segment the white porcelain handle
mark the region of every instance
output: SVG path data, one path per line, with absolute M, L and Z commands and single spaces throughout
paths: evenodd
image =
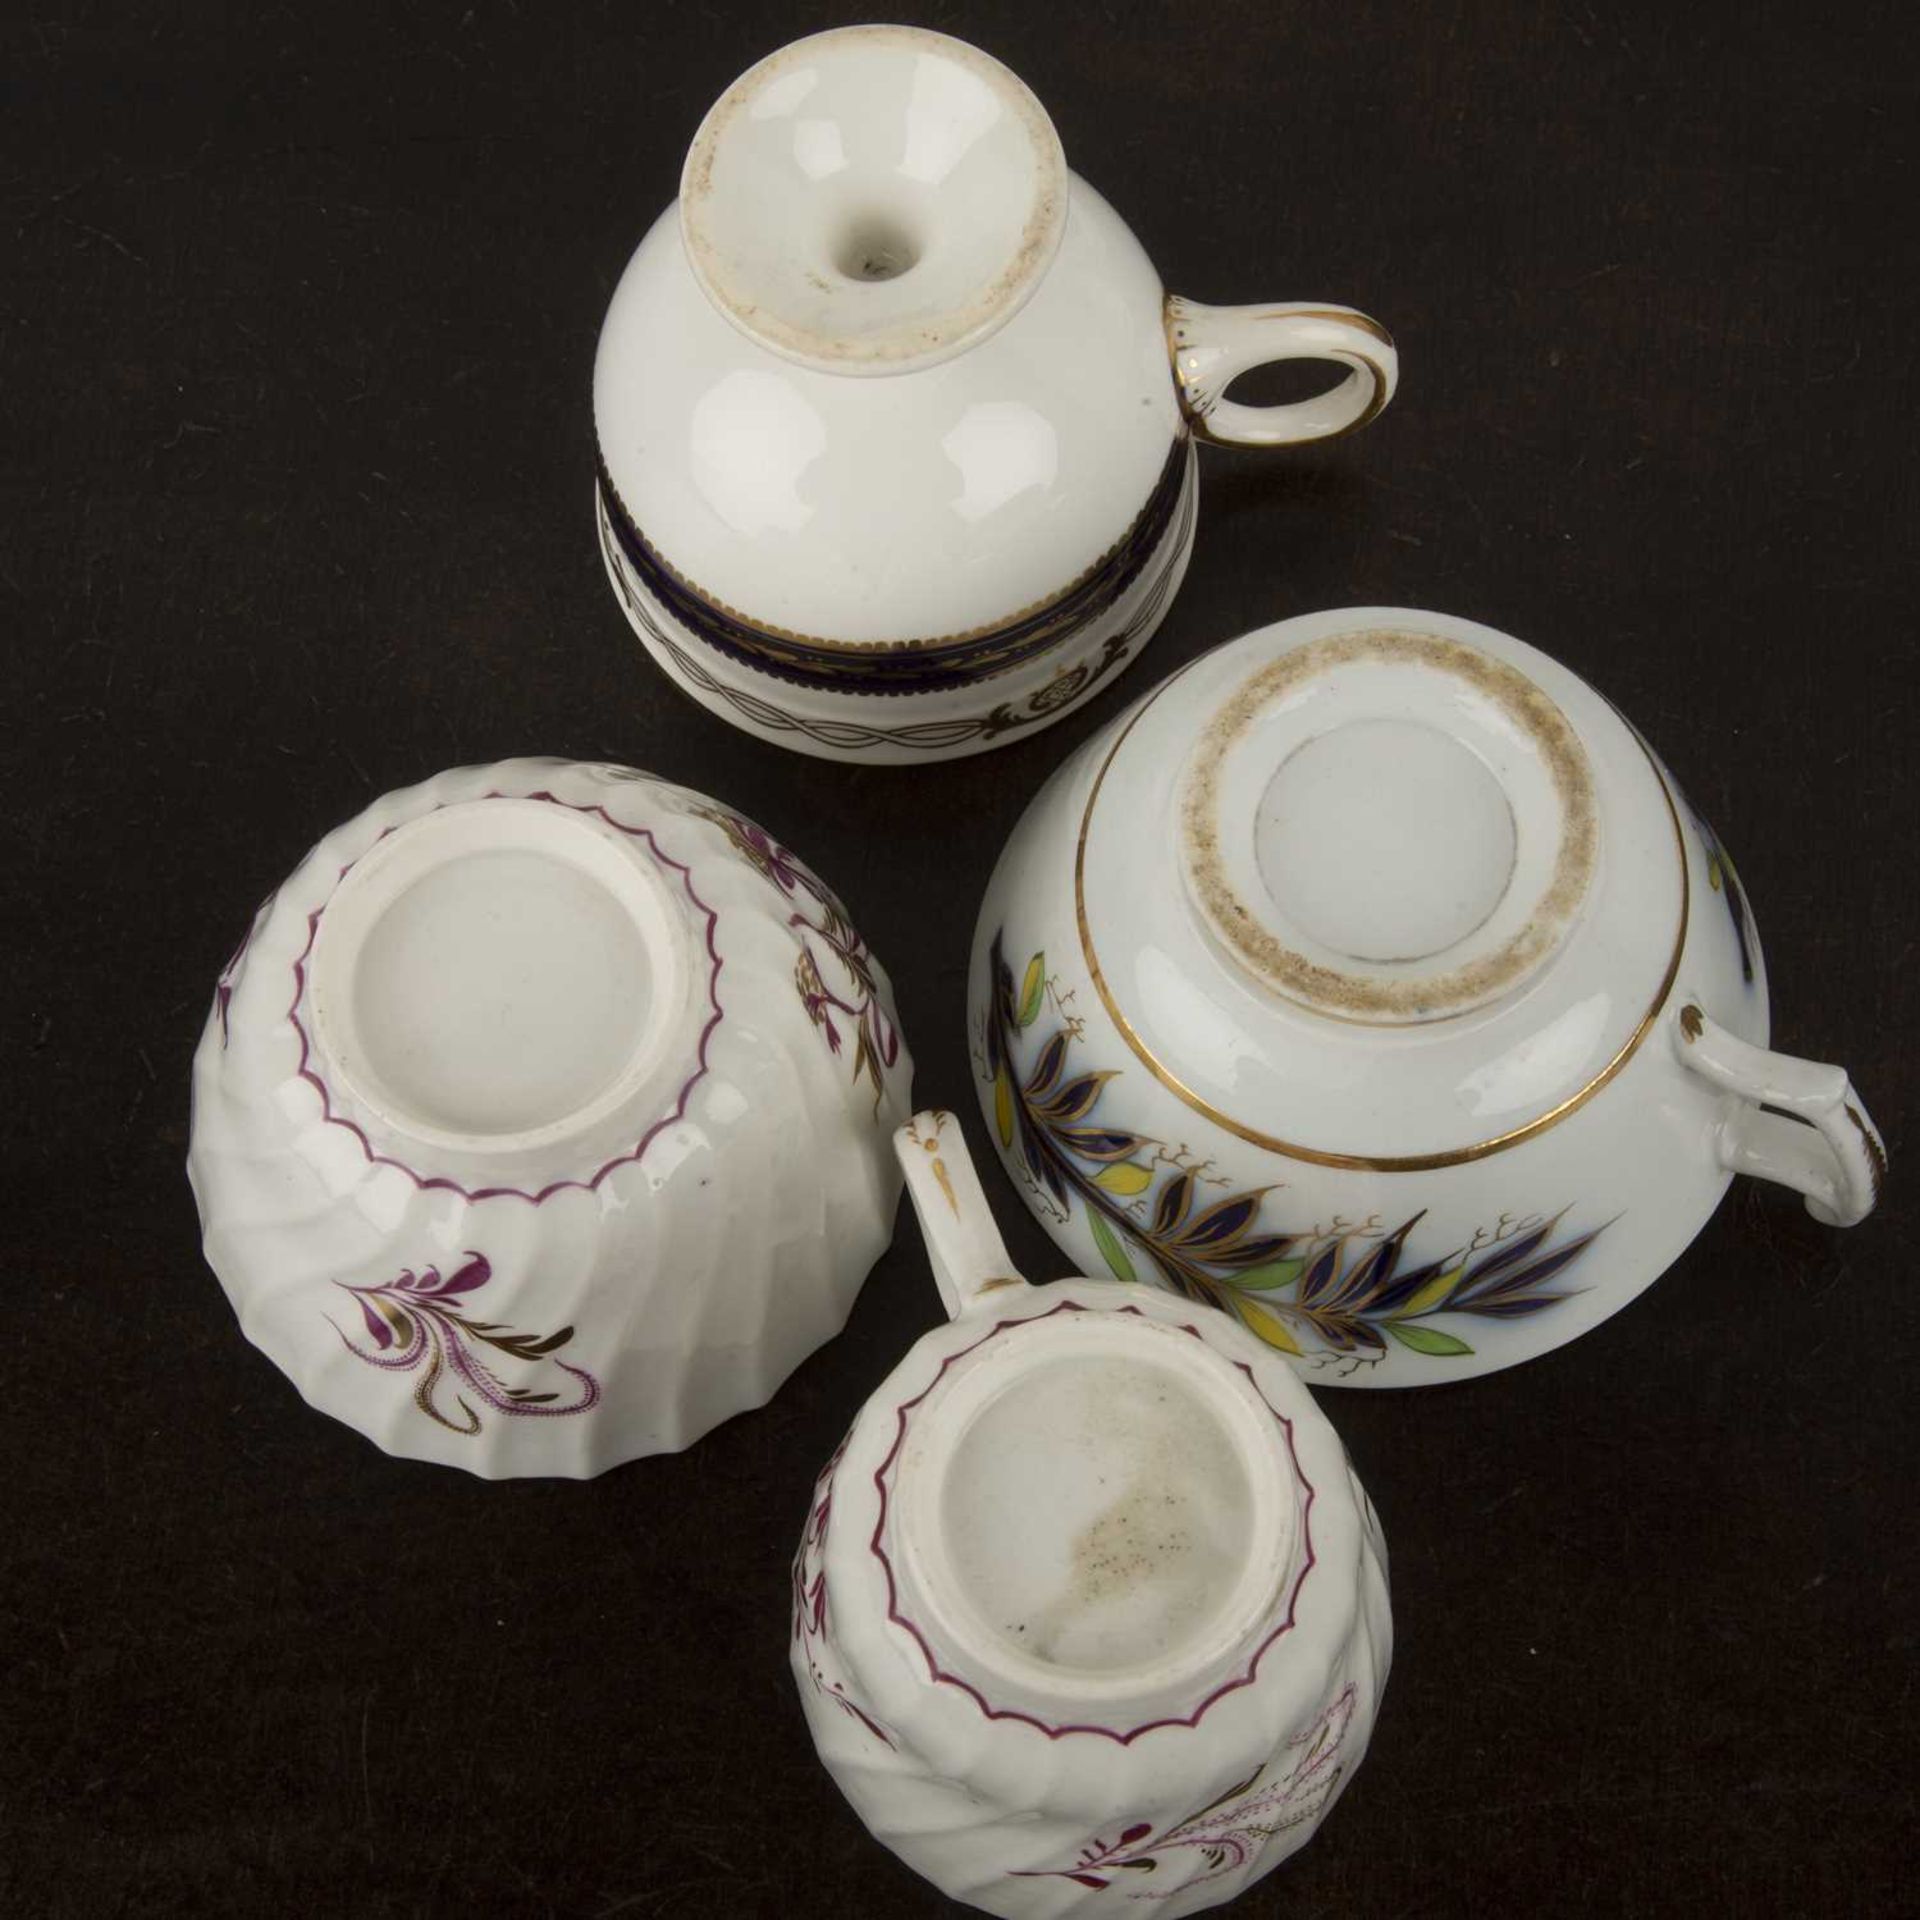
M 958 1118 L 946 1110 L 922 1111 L 894 1134 L 895 1150 L 905 1173 L 907 1188 L 925 1239 L 936 1284 L 950 1319 L 958 1316 L 992 1293 L 1026 1284 L 1015 1272 L 967 1150 Z
M 1183 409 L 1198 436 L 1220 443 L 1247 446 L 1289 445 L 1331 438 L 1366 425 L 1387 405 L 1397 385 L 1398 357 L 1388 332 L 1366 314 L 1350 308 L 1301 303 L 1215 307 L 1169 295 L 1166 304 L 1167 332 Z M 1349 368 L 1348 377 L 1328 392 L 1303 402 L 1256 407 L 1224 398 L 1227 387 L 1241 374 L 1267 363 L 1301 359 L 1334 361 Z
M 1681 1061 L 1708 1081 L 1753 1103 L 1734 1112 L 1720 1127 L 1721 1162 L 1731 1170 L 1781 1182 L 1804 1194 L 1808 1211 L 1825 1225 L 1850 1226 L 1864 1219 L 1877 1203 L 1887 1170 L 1885 1147 L 1843 1069 L 1772 1052 L 1741 1041 L 1690 1004 L 1682 1007 L 1675 1032 Z

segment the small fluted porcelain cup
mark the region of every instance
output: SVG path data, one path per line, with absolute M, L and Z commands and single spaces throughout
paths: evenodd
M 899 1151 L 950 1322 L 923 1337 L 869 1400 L 821 1476 L 794 1568 L 792 1666 L 819 1755 L 872 1833 L 949 1896 L 1018 1920 L 1096 1913 L 1134 1897 L 1174 1916 L 1219 1904 L 1267 1873 L 1311 1838 L 1363 1758 L 1388 1672 L 1391 1638 L 1384 1543 L 1335 1432 L 1282 1360 L 1227 1315 L 1144 1288 L 1080 1278 L 1034 1287 L 1014 1276 L 951 1113 L 922 1113 L 899 1135 Z
M 1852 1225 L 1873 1207 L 1886 1169 L 1882 1143 L 1843 1071 L 1770 1051 L 1766 971 L 1747 901 L 1723 847 L 1646 741 L 1592 688 L 1534 647 L 1472 622 L 1418 610 L 1359 607 L 1287 620 L 1199 657 L 1097 735 L 1058 771 L 1015 830 L 987 890 L 975 937 L 969 988 L 984 1109 L 1003 1160 L 1030 1205 L 1075 1263 L 1221 1306 L 1321 1382 L 1401 1386 L 1451 1381 L 1537 1356 L 1594 1326 L 1651 1284 L 1707 1222 L 1736 1171 L 1788 1183 L 1823 1223 Z
M 599 546 L 612 586 L 635 632 L 670 680 L 720 717 L 774 744 L 845 761 L 909 763 L 973 753 L 1028 736 L 1103 688 L 1147 642 L 1179 586 L 1194 537 L 1196 440 L 1270 447 L 1323 439 L 1365 425 L 1391 398 L 1398 362 L 1385 330 L 1355 309 L 1307 300 L 1222 308 L 1169 296 L 1136 238 L 1099 193 L 1068 169 L 1055 128 L 1030 90 L 998 61 L 961 41 L 916 27 L 859 25 L 818 34 L 776 51 L 738 80 L 709 111 L 689 149 L 679 191 L 634 252 L 605 317 L 594 375 Z M 1324 395 L 1259 408 L 1226 397 L 1241 372 L 1286 359 L 1320 360 L 1341 376 Z
M 797 1363 L 838 1330 L 867 1271 L 891 1238 L 900 1182 L 889 1140 L 907 1109 L 910 1072 L 885 975 L 830 890 L 786 847 L 723 804 L 625 767 L 524 759 L 456 770 L 383 798 L 321 842 L 264 904 L 221 976 L 194 1066 L 190 1173 L 210 1261 L 247 1333 L 313 1404 L 397 1454 L 459 1466 L 481 1475 L 589 1475 L 629 1458 L 684 1447 L 722 1419 L 767 1400 Z

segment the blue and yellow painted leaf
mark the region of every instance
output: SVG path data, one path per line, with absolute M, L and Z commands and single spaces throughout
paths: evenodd
M 1090 1125 L 1059 1127 L 1053 1131 L 1053 1137 L 1065 1143 L 1081 1158 L 1102 1162 L 1117 1162 L 1127 1159 L 1146 1143 L 1141 1136 L 1127 1131 Z M 1132 1192 L 1143 1191 L 1152 1176 L 1143 1167 L 1141 1184 L 1128 1190 Z
M 1210 1254 L 1222 1253 L 1237 1244 L 1257 1218 L 1265 1188 L 1236 1194 L 1209 1207 L 1182 1230 L 1178 1237 L 1181 1246 Z
M 1115 1118 L 1106 1092 L 1121 1070 L 1087 1066 L 1073 1057 L 1083 1026 L 1062 1007 L 1028 1049 L 1019 1036 L 1042 1019 L 1050 1000 L 1044 953 L 1033 953 L 1016 984 L 997 935 L 991 949 L 992 1004 L 983 1049 L 983 1073 L 994 1081 L 993 1111 L 1000 1143 L 1045 1198 L 1069 1213 L 1076 1198 L 1087 1211 L 1090 1234 L 1108 1270 L 1126 1281 L 1146 1280 L 1234 1313 L 1269 1346 L 1318 1364 L 1331 1357 L 1371 1366 L 1395 1348 L 1440 1360 L 1474 1354 L 1469 1342 L 1432 1324 L 1433 1316 L 1513 1320 L 1552 1309 L 1571 1295 L 1562 1278 L 1605 1227 L 1560 1240 L 1563 1215 L 1502 1216 L 1496 1228 L 1448 1245 L 1417 1212 L 1383 1234 L 1377 1222 L 1308 1227 L 1268 1218 L 1271 1187 L 1242 1187 L 1194 1162 L 1188 1145 L 1132 1132 Z
M 1088 1073 L 1075 1077 L 1045 1099 L 1037 1102 L 1037 1114 L 1048 1122 L 1066 1124 L 1080 1120 L 1088 1114 L 1097 1100 L 1104 1083 L 1114 1077 L 1112 1071 Z
M 1163 1183 L 1156 1199 L 1153 1212 L 1153 1229 L 1158 1234 L 1170 1233 L 1184 1219 L 1190 1207 L 1197 1178 L 1192 1171 L 1182 1171 Z
M 1025 1091 L 1031 1099 L 1038 1100 L 1048 1095 L 1057 1081 L 1066 1058 L 1068 1043 L 1068 1036 L 1064 1029 L 1052 1036 L 1043 1047 L 1033 1070 L 1026 1083 Z
M 1269 1309 L 1252 1300 L 1241 1298 L 1235 1300 L 1234 1307 L 1242 1321 L 1266 1344 L 1282 1352 L 1296 1356 L 1302 1355 L 1302 1349 L 1280 1316 Z
M 1464 1264 L 1455 1264 L 1438 1272 L 1415 1292 L 1397 1311 L 1395 1318 L 1411 1318 L 1433 1309 L 1447 1298 L 1459 1281 L 1464 1270 Z

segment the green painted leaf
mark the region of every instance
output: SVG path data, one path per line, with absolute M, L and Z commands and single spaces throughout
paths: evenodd
M 1130 1283 L 1135 1282 L 1137 1277 L 1129 1258 L 1112 1226 L 1097 1209 L 1089 1207 L 1087 1211 L 1092 1237 L 1103 1258 L 1118 1280 Z
M 1045 987 L 1044 953 L 1036 953 L 1029 963 L 1023 980 L 1016 1018 L 1017 1026 L 1023 1029 L 1030 1025 L 1040 1011 Z
M 1096 1184 L 1107 1191 L 1123 1197 L 1131 1198 L 1143 1192 L 1152 1184 L 1152 1174 L 1148 1169 L 1132 1161 L 1119 1161 L 1104 1167 L 1094 1177 Z
M 1233 1303 L 1236 1311 L 1251 1330 L 1264 1342 L 1282 1352 L 1299 1356 L 1303 1351 L 1280 1316 L 1251 1300 L 1241 1299 Z
M 1242 1291 L 1261 1292 L 1277 1292 L 1295 1284 L 1306 1267 L 1305 1257 L 1279 1259 L 1238 1273 L 1223 1273 L 1217 1276 L 1226 1284 Z
M 1392 1337 L 1411 1350 L 1434 1357 L 1453 1357 L 1472 1354 L 1474 1349 L 1463 1341 L 1438 1329 L 1422 1324 L 1410 1324 L 1391 1320 L 1385 1323 L 1385 1329 Z
M 997 1130 L 1002 1146 L 1011 1148 L 1013 1140 L 1013 1093 L 1010 1076 L 1003 1065 L 995 1075 L 995 1116 Z

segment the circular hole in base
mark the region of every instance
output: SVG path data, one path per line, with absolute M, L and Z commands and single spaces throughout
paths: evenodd
M 858 217 L 847 229 L 834 251 L 834 263 L 841 274 L 850 280 L 876 282 L 894 279 L 909 271 L 918 261 L 920 250 L 916 241 L 901 223 L 887 215 L 871 213 Z

